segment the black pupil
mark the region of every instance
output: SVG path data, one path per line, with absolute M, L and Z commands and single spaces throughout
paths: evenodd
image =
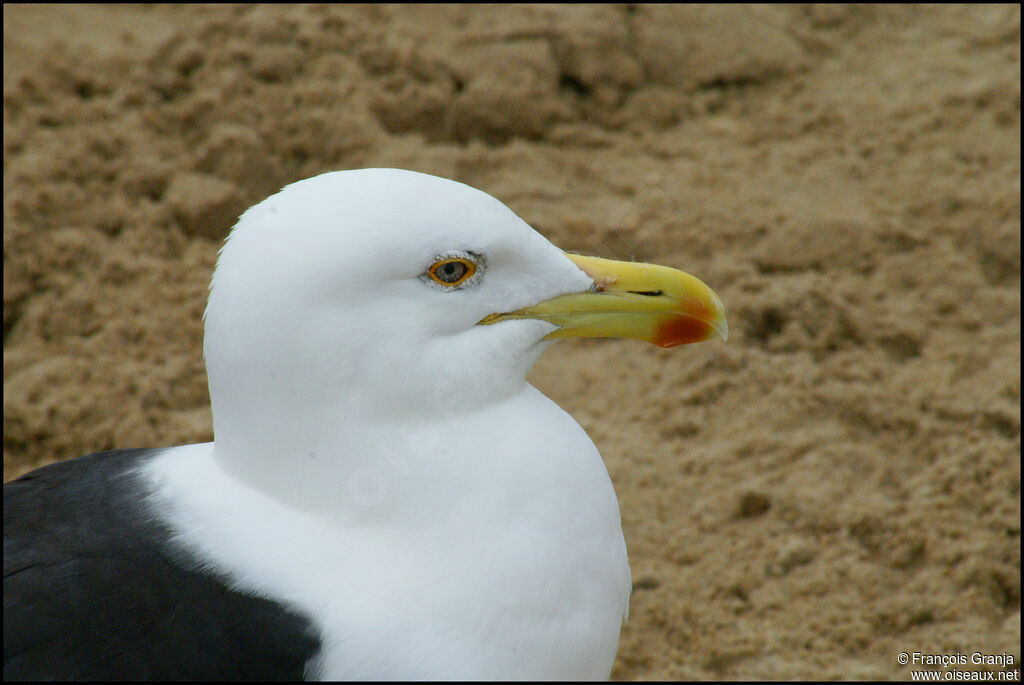
M 465 274 L 467 268 L 464 263 L 452 261 L 443 264 L 435 271 L 442 282 L 451 283 L 459 281 Z

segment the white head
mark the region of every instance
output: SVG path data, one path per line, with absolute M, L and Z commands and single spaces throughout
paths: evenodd
M 206 312 L 205 349 L 218 454 L 241 460 L 255 449 L 281 450 L 304 443 L 321 431 L 335 436 L 346 424 L 399 414 L 427 419 L 438 414 L 473 410 L 521 390 L 527 371 L 547 344 L 540 341 L 556 326 L 534 318 L 491 326 L 475 325 L 490 313 L 510 311 L 560 295 L 588 289 L 594 282 L 556 248 L 495 198 L 461 183 L 402 169 L 370 169 L 328 173 L 292 184 L 244 213 L 221 251 Z M 431 266 L 444 259 L 465 259 L 476 263 L 476 273 L 458 286 L 445 286 L 428 275 Z
M 416 423 L 436 422 L 479 411 L 523 391 L 527 372 L 548 343 L 545 337 L 629 335 L 667 346 L 725 335 L 724 313 L 716 296 L 699 280 L 670 268 L 565 255 L 493 197 L 458 182 L 393 168 L 328 173 L 290 185 L 244 213 L 221 251 L 206 312 L 205 352 L 213 411 L 216 459 L 236 476 L 266 491 L 306 499 L 315 482 L 336 480 L 348 461 Z
M 555 327 L 536 320 L 523 320 L 500 326 L 476 326 L 489 313 L 509 311 L 565 293 L 587 290 L 593 282 L 560 251 L 495 198 L 461 183 L 396 168 L 331 172 L 290 185 L 244 213 L 221 251 L 207 308 L 205 350 L 217 429 L 222 415 L 270 400 L 275 408 L 288 407 L 298 413 L 326 405 L 351 411 L 351 402 L 385 413 L 394 408 L 430 414 L 474 407 L 516 390 L 538 353 L 536 343 Z M 442 285 L 427 275 L 432 265 L 448 256 L 476 261 L 476 274 L 457 287 Z

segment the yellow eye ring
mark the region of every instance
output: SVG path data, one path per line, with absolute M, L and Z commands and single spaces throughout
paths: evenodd
M 477 266 L 474 262 L 464 258 L 446 258 L 436 262 L 429 268 L 427 273 L 432 280 L 445 287 L 450 288 L 463 284 L 475 274 Z

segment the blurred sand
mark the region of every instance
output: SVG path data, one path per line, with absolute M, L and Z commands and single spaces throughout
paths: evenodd
M 898 652 L 1011 654 L 1020 662 L 1020 7 L 757 6 L 145 7 L 4 5 L 4 473 L 7 480 L 47 462 L 114 447 L 171 445 L 212 439 L 201 344 L 201 316 L 218 245 L 241 211 L 291 181 L 333 169 L 394 165 L 454 178 L 492 193 L 565 250 L 683 267 L 717 289 L 730 313 L 731 340 L 668 351 L 628 341 L 574 341 L 558 345 L 541 360 L 530 379 L 578 419 L 604 454 L 620 499 L 636 585 L 614 675 L 618 678 L 910 678 Z

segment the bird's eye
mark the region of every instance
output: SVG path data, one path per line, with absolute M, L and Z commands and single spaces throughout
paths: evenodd
M 446 258 L 436 262 L 428 269 L 428 274 L 433 281 L 445 287 L 454 287 L 460 285 L 473 276 L 477 268 L 475 263 L 465 258 Z

